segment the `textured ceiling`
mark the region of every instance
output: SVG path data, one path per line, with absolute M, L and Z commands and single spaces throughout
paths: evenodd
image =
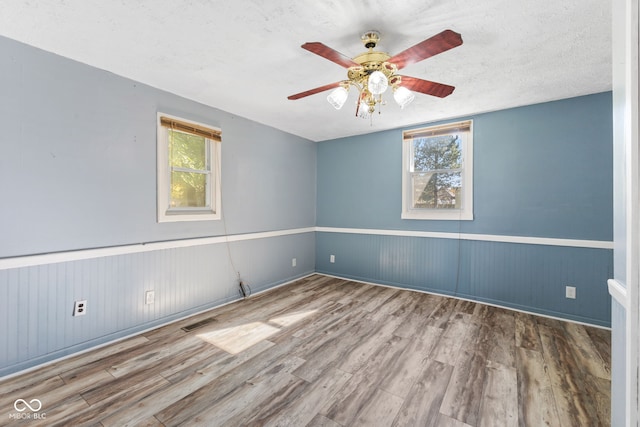
M 10 0 L 3 3 L 0 18 L 0 34 L 73 59 L 315 141 L 365 133 L 453 117 L 611 90 L 611 0 L 369 0 L 325 0 L 319 1 L 251 0 L 72 0 L 28 1 Z M 367 30 L 378 30 L 382 36 L 378 49 L 393 55 L 447 28 L 462 34 L 464 45 L 404 68 L 402 74 L 453 85 L 456 92 L 444 99 L 418 94 L 414 102 L 401 111 L 388 93 L 388 103 L 371 120 L 354 118 L 356 96 L 353 92 L 342 110 L 337 111 L 326 102 L 328 91 L 292 102 L 286 96 L 347 78 L 344 68 L 300 48 L 304 42 L 319 41 L 352 58 L 365 50 L 359 36 Z

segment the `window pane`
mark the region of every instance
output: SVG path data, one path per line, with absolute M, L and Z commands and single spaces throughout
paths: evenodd
M 413 139 L 413 151 L 414 155 L 413 170 L 419 172 L 434 170 L 453 169 L 458 169 L 462 167 L 462 142 L 460 137 L 456 134 L 439 136 L 418 138 Z
M 206 187 L 207 175 L 200 173 L 193 173 L 174 171 L 171 174 L 171 194 L 170 207 L 207 207 Z
M 413 208 L 434 209 L 459 209 L 461 201 L 461 188 L 462 178 L 460 172 L 452 173 L 416 173 L 412 174 L 412 186 L 413 192 L 412 196 L 413 204 Z
M 173 130 L 169 130 L 170 150 L 170 165 L 173 167 L 187 168 L 197 170 L 208 170 L 206 159 L 206 138 Z

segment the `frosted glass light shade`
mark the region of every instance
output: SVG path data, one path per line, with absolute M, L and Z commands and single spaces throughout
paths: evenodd
M 388 84 L 388 80 L 386 76 L 382 72 L 378 71 L 375 71 L 369 75 L 367 87 L 372 94 L 377 95 L 381 94 L 387 90 Z
M 394 99 L 400 107 L 402 109 L 414 100 L 415 96 L 411 91 L 404 87 L 398 87 L 394 92 Z
M 338 87 L 331 92 L 327 97 L 328 102 L 336 109 L 341 109 L 345 102 L 348 96 L 348 91 L 343 87 Z
M 365 119 L 370 117 L 369 109 L 369 105 L 365 102 L 361 100 L 359 105 L 358 112 L 358 117 Z

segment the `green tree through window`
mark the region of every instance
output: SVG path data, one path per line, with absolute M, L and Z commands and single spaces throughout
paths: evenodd
M 221 177 L 220 173 L 222 133 L 221 129 L 157 112 L 157 216 L 158 222 L 193 221 L 221 220 Z
M 413 141 L 414 159 L 414 205 L 418 208 L 454 208 L 459 207 L 462 182 L 461 177 L 462 158 L 461 139 L 457 134 L 440 136 L 415 138 Z
M 171 174 L 171 190 L 170 207 L 204 207 L 208 206 L 207 195 L 207 182 L 209 178 L 210 168 L 207 161 L 208 142 L 206 138 L 173 130 L 168 130 L 169 136 L 169 146 Z

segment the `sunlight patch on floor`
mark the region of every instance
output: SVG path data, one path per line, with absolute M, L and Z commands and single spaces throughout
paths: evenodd
M 307 317 L 317 312 L 319 310 L 309 310 L 303 311 L 295 312 L 276 317 L 269 320 L 270 323 L 274 323 L 282 327 L 290 326 Z
M 280 329 L 262 322 L 253 322 L 200 334 L 196 335 L 201 339 L 220 348 L 221 349 L 235 355 L 245 350 L 263 340 L 267 339 L 271 336 L 280 331 Z
M 247 349 L 261 341 L 269 338 L 281 330 L 281 328 L 290 326 L 317 312 L 319 310 L 309 310 L 305 311 L 298 311 L 275 317 L 268 321 L 281 327 L 279 328 L 260 321 L 253 322 L 201 333 L 197 335 L 197 337 L 227 352 L 235 355 Z

